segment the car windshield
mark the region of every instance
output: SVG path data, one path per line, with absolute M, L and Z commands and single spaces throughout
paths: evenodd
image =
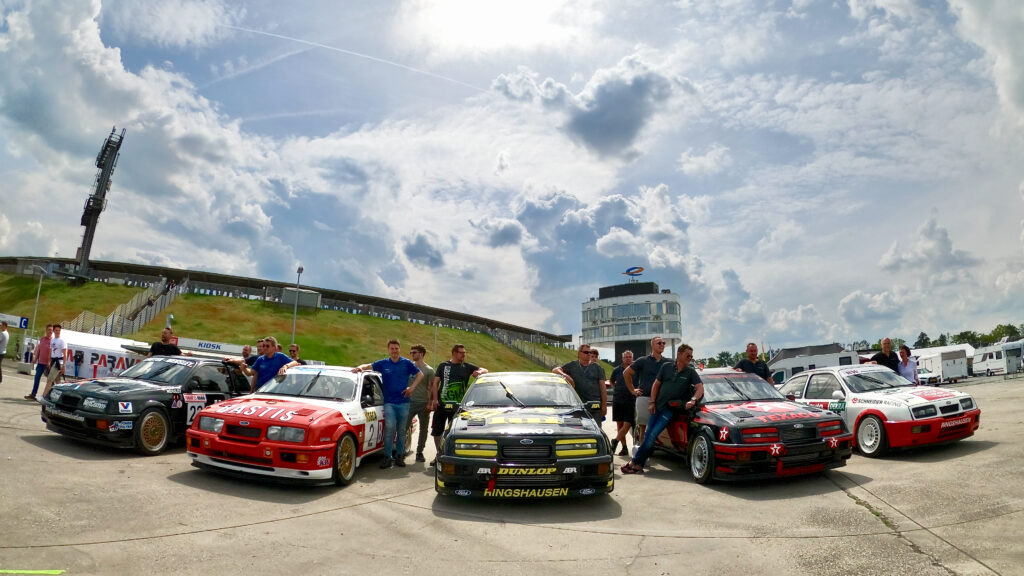
M 504 381 L 494 380 L 474 383 L 467 392 L 462 403 L 463 407 L 478 406 L 511 406 L 546 407 L 562 406 L 574 408 L 580 406 L 580 400 L 575 391 L 564 382 L 512 379 Z
M 142 380 L 169 385 L 183 385 L 187 377 L 195 363 L 185 360 L 167 357 L 159 357 L 146 359 L 121 372 L 119 377 Z
M 355 399 L 357 384 L 355 377 L 347 374 L 338 374 L 308 371 L 289 371 L 284 376 L 279 375 L 262 386 L 259 390 L 259 394 L 269 394 L 318 398 L 347 401 Z
M 856 370 L 850 370 L 843 373 L 846 383 L 853 392 L 858 393 L 882 390 L 899 387 L 912 386 L 913 384 L 901 376 L 890 370 L 883 370 L 864 372 Z
M 744 373 L 738 373 L 734 375 L 708 375 L 702 378 L 704 389 L 704 403 L 748 401 L 755 400 L 786 400 L 784 396 L 770 384 L 760 377 Z

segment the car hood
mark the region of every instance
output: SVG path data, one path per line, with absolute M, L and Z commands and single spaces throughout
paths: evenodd
M 310 424 L 328 415 L 346 412 L 349 404 L 356 406 L 355 402 L 343 402 L 284 396 L 255 394 L 227 400 L 205 409 L 209 415 L 221 417 L 235 417 L 252 421 L 281 422 L 290 422 L 294 424 Z
M 58 386 L 65 391 L 75 392 L 83 396 L 104 397 L 117 397 L 138 392 L 151 393 L 157 391 L 176 393 L 181 393 L 180 386 L 169 386 L 136 379 L 114 377 L 95 380 L 85 380 L 74 383 L 70 383 Z
M 571 414 L 568 408 L 539 408 L 499 407 L 497 408 L 475 408 L 462 411 L 452 423 L 452 430 L 463 435 L 535 435 L 540 429 L 545 434 L 578 434 L 583 430 L 597 434 L 598 428 L 593 419 Z
M 875 402 L 886 404 L 897 404 L 911 407 L 934 402 L 938 400 L 969 397 L 968 394 L 952 389 L 936 387 L 902 387 L 885 390 L 859 393 L 854 394 L 849 400 L 850 404 L 869 403 Z
M 806 420 L 819 420 L 829 418 L 836 418 L 837 414 L 816 407 L 789 401 L 751 401 L 739 403 L 720 403 L 703 405 L 701 412 L 711 413 L 732 424 L 736 424 L 747 421 L 761 423 L 786 421 L 791 422 Z

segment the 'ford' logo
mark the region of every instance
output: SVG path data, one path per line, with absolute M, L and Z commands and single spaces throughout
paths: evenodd
M 247 426 L 251 423 L 248 421 L 241 421 L 238 423 L 242 426 Z
M 531 445 L 534 443 L 533 439 L 525 438 L 520 440 L 520 443 L 524 445 Z
M 792 426 L 795 428 L 802 428 L 803 426 L 803 424 L 801 423 L 796 423 Z
M 458 496 L 470 496 L 471 494 L 471 490 L 461 489 L 460 490 L 456 490 L 455 493 Z
M 579 491 L 580 496 L 581 495 L 591 495 L 595 493 L 595 490 L 592 488 L 584 488 Z

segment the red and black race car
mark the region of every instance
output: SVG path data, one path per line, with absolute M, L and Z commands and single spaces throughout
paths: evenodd
M 704 386 L 704 396 L 692 413 L 680 416 L 671 422 L 656 447 L 687 459 L 691 475 L 696 482 L 702 484 L 715 480 L 761 479 L 813 473 L 845 465 L 852 453 L 853 437 L 841 416 L 830 411 L 789 401 L 770 384 L 758 376 L 729 369 L 704 370 L 700 375 Z

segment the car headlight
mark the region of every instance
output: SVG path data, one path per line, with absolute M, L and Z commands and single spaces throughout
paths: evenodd
M 597 455 L 597 439 L 566 439 L 556 441 L 556 456 L 561 457 L 578 457 L 593 456 Z
M 83 400 L 83 408 L 102 412 L 106 410 L 108 404 L 108 400 L 98 398 L 88 397 Z
M 266 436 L 268 440 L 291 442 L 304 442 L 305 428 L 281 426 L 270 426 L 267 430 Z
M 497 440 L 485 439 L 461 440 L 457 439 L 454 443 L 454 451 L 457 456 L 497 457 Z
M 961 406 L 963 410 L 969 410 L 974 407 L 973 398 L 965 398 L 960 401 Z
M 933 405 L 927 405 L 913 408 L 912 411 L 914 418 L 917 419 L 932 417 L 937 416 L 937 408 Z
M 223 430 L 224 421 L 223 419 L 205 416 L 199 418 L 199 429 L 203 431 L 211 432 L 219 434 Z
M 56 402 L 61 398 L 62 394 L 62 390 L 54 389 L 52 389 L 49 396 L 51 401 Z

